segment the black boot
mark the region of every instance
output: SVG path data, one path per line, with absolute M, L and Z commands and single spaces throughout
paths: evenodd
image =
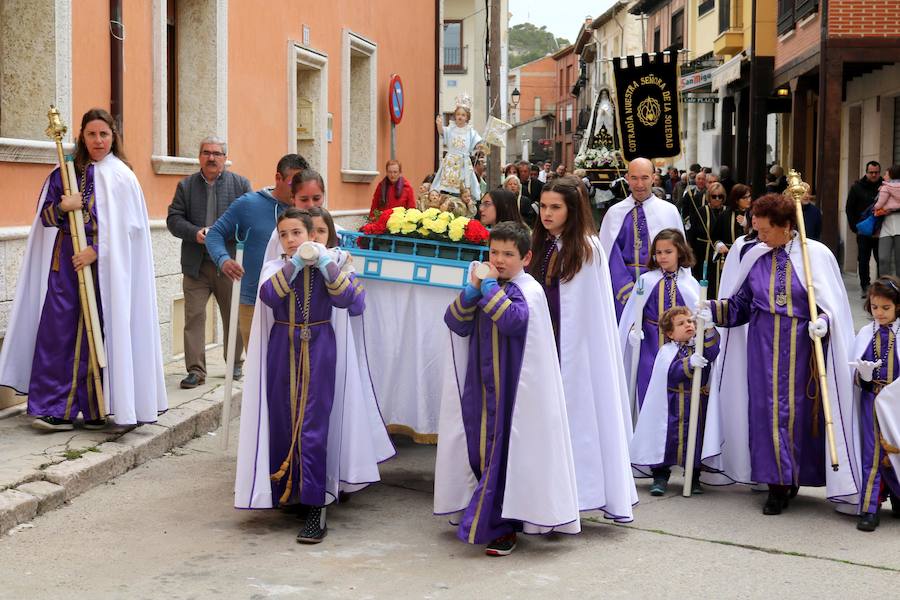
M 700 470 L 693 472 L 691 487 L 691 495 L 703 495 L 704 491 L 700 481 Z
M 763 508 L 763 515 L 776 515 L 781 514 L 782 510 L 788 506 L 789 499 L 787 494 L 780 490 L 774 490 L 770 489 L 768 496 Z M 776 486 L 770 486 L 771 488 Z
M 859 515 L 857 526 L 858 531 L 873 532 L 878 527 L 880 520 L 878 510 L 874 513 L 863 513 Z
M 315 507 L 310 507 L 303 527 L 297 536 L 297 542 L 311 544 L 319 543 L 323 540 L 327 533 L 327 528 L 325 520 L 325 507 Z
M 650 487 L 650 492 L 652 496 L 663 496 L 667 490 L 667 486 L 670 475 L 670 468 L 652 468 L 653 482 Z
M 890 495 L 891 511 L 893 518 L 900 518 L 900 500 L 892 493 Z

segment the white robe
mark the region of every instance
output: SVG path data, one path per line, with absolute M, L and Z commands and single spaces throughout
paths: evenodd
M 120 425 L 155 422 L 159 414 L 168 408 L 162 360 L 153 256 L 149 223 L 145 200 L 136 175 L 119 159 L 111 153 L 94 165 L 94 183 L 96 207 L 100 233 L 97 237 L 98 259 L 94 266 L 97 271 L 102 309 L 103 333 L 108 365 L 103 372 L 103 387 L 106 410 L 113 421 Z M 28 390 L 38 327 L 46 293 L 48 276 L 57 229 L 43 227 L 39 212 L 47 193 L 49 176 L 41 192 L 19 275 L 14 302 L 0 358 L 0 384 L 24 393 Z
M 875 404 L 879 428 L 882 436 L 887 443 L 895 448 L 900 448 L 900 379 L 896 379 L 893 383 L 884 388 L 876 397 Z M 900 453 L 890 452 L 886 454 L 895 472 L 900 474 Z
M 563 383 L 554 349 L 552 324 L 544 291 L 533 277 L 524 271 L 511 280 L 522 292 L 528 305 L 529 317 L 521 369 L 510 426 L 502 518 L 522 521 L 524 533 L 578 533 L 580 529 L 578 495 Z M 434 514 L 449 515 L 455 524 L 469 503 L 478 483 L 470 467 L 461 408 L 461 394 L 444 397 L 441 406 L 434 489 Z M 460 381 L 464 381 L 468 352 L 467 344 L 464 351 L 456 351 L 456 366 Z
M 676 207 L 672 204 L 655 196 L 651 195 L 642 205 L 647 224 L 650 244 L 661 230 L 668 228 L 676 229 L 684 235 L 683 221 Z M 630 195 L 628 197 L 609 208 L 604 216 L 599 233 L 600 243 L 608 257 L 613 245 L 619 234 L 627 214 L 635 207 L 634 197 Z
M 635 476 L 650 477 L 650 466 L 662 464 L 665 456 L 665 449 L 668 432 L 669 407 L 668 384 L 669 368 L 679 348 L 678 344 L 670 341 L 662 346 L 656 356 L 650 380 L 630 447 L 631 460 L 636 470 Z M 698 436 L 702 433 L 698 429 Z
M 560 344 L 559 353 L 578 484 L 580 510 L 602 510 L 608 518 L 627 523 L 633 519 L 632 506 L 639 501 L 631 472 L 628 448 L 632 433 L 630 403 L 621 350 L 618 340 L 615 311 L 607 258 L 596 236 L 590 236 L 588 241 L 593 254 L 571 280 L 560 282 Z
M 818 306 L 827 314 L 830 324 L 826 362 L 827 378 L 835 441 L 840 469 L 833 472 L 827 442 L 822 460 L 826 462 L 826 496 L 837 504 L 839 510 L 855 511 L 858 503 L 859 462 L 854 439 L 858 426 L 858 415 L 854 409 L 852 384 L 848 367 L 848 357 L 853 342 L 852 317 L 847 296 L 836 261 L 828 248 L 819 242 L 808 240 L 810 262 L 818 283 L 815 291 Z M 736 483 L 752 484 L 749 439 L 747 351 L 747 327 L 722 328 L 721 353 L 713 368 L 710 383 L 710 395 L 702 455 L 704 464 L 719 475 L 704 474 L 704 479 L 717 484 Z M 759 242 L 746 253 L 728 279 L 721 279 L 720 298 L 728 298 L 739 290 L 755 262 L 773 249 Z M 791 246 L 790 258 L 794 271 L 805 289 L 806 278 L 799 240 Z

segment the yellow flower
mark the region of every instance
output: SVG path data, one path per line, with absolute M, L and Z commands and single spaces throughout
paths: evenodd
M 429 208 L 423 212 L 423 219 L 433 219 L 442 213 L 438 208 Z
M 432 220 L 427 220 L 424 224 L 429 230 L 439 234 L 445 233 L 447 231 L 448 223 L 447 221 L 440 219 L 436 219 Z
M 405 209 L 402 207 L 395 207 L 392 211 L 390 216 L 386 224 L 388 231 L 393 234 L 399 234 L 401 227 L 405 221 Z
M 404 222 L 400 227 L 400 233 L 404 235 L 411 233 L 417 229 L 417 223 L 408 222 Z
M 452 241 L 459 241 L 464 237 L 465 228 L 469 221 L 469 219 L 465 217 L 457 217 L 450 222 L 448 226 L 448 235 Z
M 417 224 L 422 220 L 423 213 L 417 209 L 409 209 L 405 211 L 404 220 L 409 223 Z
M 430 234 L 428 227 L 424 225 L 418 229 L 417 232 L 423 236 L 426 237 Z

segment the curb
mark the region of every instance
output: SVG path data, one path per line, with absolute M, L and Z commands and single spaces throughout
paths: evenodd
M 200 397 L 168 410 L 153 424 L 142 425 L 127 431 L 113 441 L 104 442 L 96 446 L 96 451 L 88 451 L 78 458 L 53 464 L 42 470 L 39 477 L 0 492 L 0 536 L 15 527 L 60 506 L 87 491 L 111 480 L 152 459 L 160 457 L 173 448 L 182 446 L 192 439 L 217 429 L 220 425 L 223 402 L 220 391 L 219 398 Z M 234 388 L 232 395 L 232 418 L 240 414 L 241 388 Z

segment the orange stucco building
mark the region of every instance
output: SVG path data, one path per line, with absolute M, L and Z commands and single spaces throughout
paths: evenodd
M 121 117 L 126 152 L 144 190 L 152 226 L 164 357 L 169 361 L 180 352 L 179 306 L 181 290 L 178 241 L 165 230 L 164 217 L 179 179 L 198 170 L 198 143 L 213 134 L 227 141 L 231 169 L 249 178 L 255 189 L 273 184 L 276 161 L 285 153 L 299 151 L 326 179 L 328 208 L 346 223 L 367 212 L 375 185 L 390 154 L 391 127 L 388 110 L 388 84 L 392 73 L 402 76 L 405 99 L 404 117 L 396 132 L 396 150 L 408 178 L 415 183 L 434 170 L 436 151 L 433 119 L 438 106 L 439 1 L 335 0 L 324 5 L 278 0 L 259 2 L 219 0 L 6 0 L 0 4 L 0 169 L 0 253 L 5 263 L 0 280 L 0 336 L 4 332 L 16 285 L 18 265 L 42 183 L 55 162 L 55 152 L 43 132 L 49 103 L 58 105 L 72 140 L 84 111 L 100 106 Z

